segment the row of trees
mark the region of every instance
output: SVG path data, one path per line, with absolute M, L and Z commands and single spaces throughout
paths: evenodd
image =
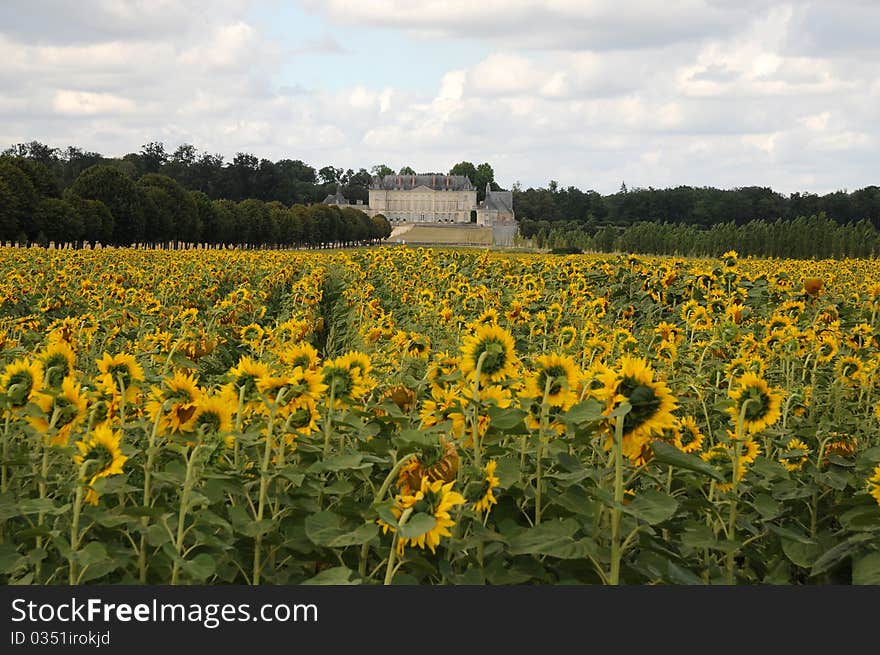
M 317 169 L 300 160 L 284 159 L 273 161 L 242 151 L 227 163 L 222 155 L 200 151 L 192 144 L 182 144 L 170 153 L 162 142 L 151 142 L 143 145 L 138 152 L 126 154 L 120 158 L 110 158 L 72 146 L 65 149 L 54 148 L 36 141 L 13 145 L 2 154 L 8 157 L 19 157 L 40 163 L 48 169 L 62 190 L 70 187 L 87 168 L 97 164 L 112 166 L 136 180 L 145 175 L 160 174 L 168 176 L 189 190 L 201 191 L 211 199 L 278 201 L 285 205 L 318 203 L 328 195 L 341 191 L 349 201 L 368 202 L 368 189 L 374 175 L 417 174 L 411 166 L 404 166 L 396 171 L 384 164 L 354 170 L 328 165 Z M 486 182 L 494 184 L 494 171 L 487 162 L 476 166 L 469 162 L 459 162 L 448 173 L 468 175 L 478 189 L 478 197 L 482 199 Z
M 741 226 L 753 220 L 771 221 L 823 214 L 841 224 L 865 219 L 880 229 L 880 187 L 871 186 L 851 192 L 839 191 L 823 195 L 808 193 L 794 193 L 787 197 L 766 187 L 745 187 L 728 190 L 705 187 L 682 186 L 664 189 L 628 189 L 623 185 L 618 193 L 604 196 L 592 191 L 585 192 L 572 186 L 561 190 L 552 180 L 547 188 L 514 189 L 514 201 L 523 236 L 532 237 L 543 227 L 542 222 L 557 224 L 575 222 L 590 234 L 607 225 L 622 227 L 645 221 L 709 227 L 721 223 L 732 222 Z
M 97 164 L 85 169 L 63 190 L 47 166 L 31 157 L 0 157 L 0 241 L 16 241 L 20 243 L 96 243 L 122 245 L 141 243 L 156 245 L 174 242 L 260 246 L 298 246 L 351 245 L 377 242 L 390 236 L 391 226 L 382 215 L 371 217 L 356 208 L 296 203 L 289 206 L 279 201 L 212 199 L 202 191 L 188 190 L 171 177 L 156 173 L 143 174 L 136 181 L 116 166 Z
M 169 153 L 161 142 L 146 143 L 139 152 L 112 159 L 74 147 L 61 150 L 34 141 L 9 148 L 0 159 L 0 239 L 70 241 L 76 233 L 84 240 L 118 244 L 172 240 L 287 245 L 373 240 L 388 231 L 382 220 L 372 221 L 367 238 L 365 218 L 354 208 L 312 209 L 326 196 L 340 191 L 348 200 L 368 202 L 368 188 L 374 175 L 416 174 L 408 165 L 396 172 L 384 164 L 354 170 L 328 166 L 317 169 L 299 160 L 282 159 L 275 162 L 238 152 L 231 162 L 185 143 Z M 608 250 L 623 248 L 638 252 L 689 252 L 705 255 L 734 245 L 714 246 L 719 238 L 747 239 L 747 235 L 764 234 L 762 243 L 745 245 L 744 253 L 817 257 L 840 246 L 848 255 L 873 248 L 873 232 L 862 242 L 851 244 L 850 236 L 863 234 L 865 224 L 880 230 L 880 188 L 874 186 L 826 194 L 796 193 L 785 196 L 765 187 L 747 187 L 725 190 L 708 187 L 642 188 L 628 189 L 624 183 L 616 194 L 606 195 L 551 183 L 545 188 L 512 189 L 521 236 L 543 245 L 562 239 L 578 248 Z M 449 174 L 467 175 L 477 188 L 478 200 L 482 200 L 487 183 L 498 190 L 491 164 L 462 161 L 450 168 Z M 801 220 L 823 225 L 816 240 L 801 244 L 803 232 L 783 238 L 780 225 L 798 225 Z M 836 242 L 821 234 L 841 234 Z
M 623 228 L 607 225 L 590 234 L 573 222 L 553 224 L 547 222 L 533 235 L 532 242 L 539 247 L 568 251 L 578 249 L 583 251 L 622 252 L 684 256 L 718 256 L 731 248 L 743 255 L 767 257 L 814 258 L 850 257 L 872 257 L 880 255 L 880 231 L 868 220 L 842 224 L 822 214 L 770 221 L 755 220 L 739 225 L 732 221 L 715 224 L 709 228 L 665 222 L 639 222 Z

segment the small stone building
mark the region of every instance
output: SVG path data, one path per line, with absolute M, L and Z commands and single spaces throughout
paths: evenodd
M 513 209 L 513 199 L 511 191 L 495 191 L 491 190 L 491 185 L 487 182 L 485 198 L 478 206 L 476 210 L 476 224 L 483 226 L 510 225 L 515 225 L 515 215 Z

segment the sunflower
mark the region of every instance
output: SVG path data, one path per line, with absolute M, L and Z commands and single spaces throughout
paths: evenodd
M 75 366 L 75 354 L 71 347 L 68 343 L 61 341 L 51 343 L 47 346 L 39 358 L 42 363 L 45 376 L 45 384 L 50 387 L 56 389 L 60 388 L 62 381 L 73 373 Z
M 793 437 L 787 444 L 784 454 L 777 460 L 789 471 L 796 471 L 801 469 L 808 460 L 810 450 L 806 443 Z
M 34 399 L 43 387 L 44 376 L 42 364 L 36 360 L 31 361 L 20 359 L 6 365 L 3 373 L 0 377 L 0 392 L 6 396 L 5 402 L 10 408 L 15 409 L 23 407 L 29 402 Z
M 832 431 L 829 435 L 829 440 L 826 444 L 823 463 L 827 465 L 829 455 L 834 455 L 841 458 L 849 458 L 854 455 L 858 444 L 856 437 L 846 434 Z M 880 416 L 880 411 L 876 410 Z
M 407 509 L 420 514 L 425 514 L 434 519 L 430 528 L 426 528 L 419 535 L 397 539 L 397 554 L 402 556 L 407 545 L 424 550 L 426 544 L 433 554 L 442 537 L 451 535 L 449 528 L 456 524 L 449 514 L 451 509 L 466 502 L 460 493 L 452 491 L 454 482 L 444 483 L 441 479 L 431 483 L 425 476 L 422 480 L 420 489 L 415 494 L 398 496 L 391 511 L 399 519 Z M 386 534 L 389 530 L 396 533 L 396 529 L 380 519 L 379 523 Z
M 110 421 L 119 415 L 120 409 L 120 396 L 117 385 L 111 375 L 106 374 L 98 376 L 94 390 L 89 394 L 90 408 L 89 422 L 94 426 L 109 425 Z
M 679 429 L 676 435 L 674 445 L 686 453 L 694 453 L 702 450 L 703 445 L 705 438 L 698 426 L 693 416 L 685 416 L 679 420 Z
M 232 430 L 232 417 L 235 410 L 233 402 L 237 403 L 237 399 L 233 400 L 228 394 L 221 393 L 212 395 L 206 394 L 201 394 L 196 403 L 195 410 L 190 423 L 192 432 L 200 433 L 204 436 L 212 436 L 226 433 Z
M 288 408 L 288 412 L 285 424 L 287 430 L 300 435 L 307 436 L 318 430 L 318 426 L 317 421 L 321 418 L 317 409 L 315 400 L 308 396 L 304 396 L 291 402 Z
M 459 357 L 450 356 L 447 352 L 438 352 L 434 354 L 431 362 L 428 366 L 426 375 L 432 389 L 440 390 L 445 388 L 454 378 L 459 370 L 461 361 Z
M 128 458 L 121 453 L 120 444 L 122 435 L 121 431 L 113 431 L 107 426 L 99 426 L 93 430 L 89 436 L 75 443 L 80 453 L 73 457 L 75 463 L 80 466 L 85 462 L 91 460 L 95 462 L 95 468 L 87 468 L 85 481 L 89 488 L 84 499 L 93 505 L 98 505 L 99 495 L 91 488 L 98 479 L 121 474 L 123 473 L 122 467 Z
M 827 363 L 831 361 L 838 352 L 838 343 L 837 338 L 832 334 L 827 332 L 819 336 L 814 345 L 818 363 Z
M 255 323 L 252 323 L 243 327 L 239 331 L 239 339 L 250 347 L 253 351 L 259 351 L 261 343 L 265 335 L 265 330 L 259 325 Z
M 460 460 L 456 444 L 440 435 L 438 442 L 431 447 L 426 447 L 415 457 L 406 462 L 398 474 L 397 484 L 399 492 L 404 495 L 412 495 L 414 491 L 421 488 L 422 480 L 426 478 L 432 483 L 439 480 L 445 483 L 455 479 L 459 469 Z
M 547 402 L 552 406 L 561 406 L 567 396 L 573 396 L 573 392 L 577 387 L 581 376 L 577 366 L 572 358 L 564 355 L 551 354 L 537 357 L 535 361 L 535 372 L 526 379 L 526 395 L 533 398 L 544 398 L 545 390 L 547 394 Z
M 867 480 L 870 494 L 880 505 L 880 463 L 874 467 L 873 475 Z
M 835 368 L 835 374 L 837 379 L 847 386 L 856 386 L 860 385 L 863 375 L 863 370 L 864 366 L 861 360 L 854 356 L 845 356 L 838 359 Z
M 401 384 L 396 384 L 386 389 L 383 393 L 380 399 L 380 403 L 386 400 L 390 400 L 403 413 L 408 414 L 414 407 L 416 400 L 416 393 L 405 385 Z M 385 415 L 385 411 L 381 408 L 377 408 L 373 411 L 380 415 Z
M 497 500 L 494 494 L 494 489 L 500 486 L 500 481 L 494 474 L 498 463 L 494 460 L 490 460 L 486 465 L 484 469 L 485 476 L 478 500 L 472 506 L 473 510 L 477 512 L 482 512 L 484 511 L 488 513 L 493 505 L 497 504 Z
M 324 383 L 330 390 L 334 398 L 334 404 L 341 404 L 346 401 L 357 400 L 366 395 L 371 390 L 369 385 L 372 380 L 364 377 L 363 373 L 365 369 L 363 361 L 351 353 L 325 362 L 320 372 Z M 366 370 L 370 371 L 369 360 L 367 356 Z
M 506 330 L 496 325 L 479 325 L 472 335 L 465 336 L 462 344 L 461 371 L 466 375 L 475 374 L 481 356 L 485 354 L 480 371 L 480 378 L 485 383 L 495 383 L 516 375 L 518 361 L 516 356 L 514 339 Z
M 663 430 L 672 428 L 675 424 L 675 418 L 671 413 L 677 406 L 676 400 L 664 382 L 654 379 L 654 372 L 644 359 L 625 356 L 620 359 L 619 368 L 610 371 L 604 375 L 604 389 L 602 393 L 606 401 L 606 415 L 610 415 L 622 402 L 628 402 L 632 408 L 623 418 L 623 454 L 632 461 L 638 460 L 642 455 L 643 447 L 655 436 L 661 435 Z M 613 442 L 613 435 L 606 440 L 606 449 L 610 449 Z M 619 419 L 611 419 L 611 428 Z
M 323 383 L 321 374 L 317 371 L 297 366 L 290 375 L 261 378 L 258 382 L 258 389 L 267 399 L 269 403 L 275 402 L 281 389 L 285 389 L 281 404 L 277 409 L 282 416 L 287 416 L 307 400 L 318 401 L 326 391 L 328 387 Z M 268 415 L 269 408 L 268 404 L 265 408 Z
M 273 342 L 278 346 L 284 346 L 289 343 L 298 341 L 304 338 L 310 331 L 308 321 L 292 319 L 279 324 L 272 330 L 271 335 Z
M 306 370 L 315 370 L 319 362 L 319 358 L 317 350 L 309 343 L 303 342 L 296 345 L 288 346 L 278 352 L 278 357 L 283 364 L 294 367 L 300 367 Z
M 429 427 L 438 424 L 451 418 L 453 413 L 459 412 L 464 402 L 458 390 L 447 388 L 432 388 L 430 399 L 423 400 L 421 404 L 420 418 L 424 426 Z
M 270 375 L 269 367 L 264 363 L 247 356 L 240 359 L 237 365 L 229 370 L 230 382 L 223 386 L 224 392 L 229 394 L 237 400 L 243 392 L 243 401 L 246 406 L 259 400 L 258 381 Z
M 661 340 L 676 344 L 680 343 L 684 336 L 681 329 L 677 326 L 662 320 L 654 330 L 654 333 L 661 337 Z
M 105 352 L 102 358 L 96 362 L 100 374 L 110 374 L 115 381 L 120 381 L 125 390 L 125 402 L 134 402 L 138 396 L 137 385 L 144 380 L 144 370 L 131 354 L 123 353 L 112 356 Z
M 158 420 L 157 430 L 159 434 L 190 432 L 197 405 L 203 393 L 199 387 L 195 375 L 175 372 L 173 377 L 164 379 L 161 387 L 151 387 L 151 399 L 147 402 L 146 409 L 152 421 Z
M 55 431 L 49 440 L 50 445 L 66 446 L 72 430 L 85 419 L 87 404 L 87 397 L 82 394 L 80 385 L 76 383 L 72 376 L 68 376 L 62 382 L 60 391 L 48 392 L 43 392 L 37 395 L 33 402 L 43 411 L 43 416 L 29 416 L 25 418 L 36 431 L 45 434 L 53 427 Z
M 700 454 L 701 459 L 715 467 L 720 468 L 723 476 L 731 478 L 731 482 L 717 483 L 716 488 L 721 492 L 726 492 L 733 489 L 733 468 L 734 454 L 733 447 L 722 443 L 718 443 L 705 452 Z M 746 450 L 740 453 L 736 477 L 737 482 L 743 478 L 747 470 L 747 464 L 754 460 L 757 455 L 757 444 L 751 440 L 743 442 L 746 446 Z
M 764 379 L 752 373 L 744 373 L 737 381 L 737 389 L 730 391 L 730 397 L 736 402 L 727 410 L 734 422 L 738 422 L 744 405 L 748 403 L 745 409 L 743 430 L 749 434 L 754 434 L 775 423 L 781 416 L 780 410 L 782 395 L 780 391 L 770 388 Z

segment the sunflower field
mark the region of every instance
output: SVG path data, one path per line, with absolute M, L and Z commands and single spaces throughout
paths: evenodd
M 732 250 L 719 259 L 514 253 L 386 247 L 341 251 L 189 251 L 0 249 L 0 584 L 880 584 L 880 271 L 873 260 L 819 261 L 740 259 Z

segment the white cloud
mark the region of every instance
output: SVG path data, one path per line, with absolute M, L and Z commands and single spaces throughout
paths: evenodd
M 84 91 L 60 90 L 55 94 L 53 101 L 53 109 L 60 114 L 79 115 L 99 115 L 129 113 L 135 109 L 135 103 L 128 99 L 113 94 L 103 93 L 93 93 Z

